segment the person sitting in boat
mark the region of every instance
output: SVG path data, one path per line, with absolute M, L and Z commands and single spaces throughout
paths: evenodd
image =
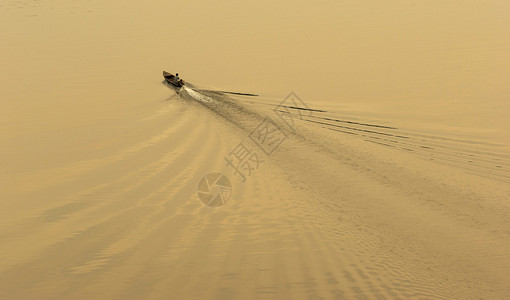
M 175 84 L 179 84 L 180 80 L 179 76 L 178 78 L 178 74 L 177 72 L 174 78 L 174 82 Z

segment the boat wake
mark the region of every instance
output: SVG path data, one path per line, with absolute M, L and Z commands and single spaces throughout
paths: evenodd
M 303 222 L 311 229 L 303 228 L 294 232 L 310 232 L 301 243 L 329 239 L 310 228 L 316 226 L 323 232 L 333 232 L 330 241 L 334 249 L 328 245 L 314 246 L 324 250 L 320 256 L 328 256 L 327 250 L 334 254 L 331 258 L 343 272 L 332 277 L 348 276 L 354 282 L 352 274 L 360 274 L 359 283 L 386 281 L 380 289 L 382 293 L 394 296 L 396 289 L 406 282 L 406 287 L 399 290 L 406 298 L 418 289 L 424 298 L 466 298 L 470 285 L 477 285 L 476 290 L 485 289 L 480 283 L 489 278 L 496 282 L 510 261 L 506 261 L 499 265 L 491 258 L 477 266 L 470 257 L 501 257 L 510 247 L 501 233 L 507 218 L 506 201 L 510 179 L 510 152 L 507 145 L 460 137 L 453 132 L 436 133 L 384 118 L 366 118 L 361 115 L 346 115 L 301 101 L 294 93 L 283 99 L 258 96 L 248 96 L 199 88 L 189 85 L 179 95 L 181 99 L 196 104 L 192 109 L 222 121 L 231 136 L 236 128 L 242 140 L 249 140 L 256 127 L 268 120 L 286 137 L 276 150 L 264 157 L 264 170 L 259 170 L 245 183 L 233 182 L 232 199 L 227 205 L 247 207 L 248 203 L 257 207 L 255 215 L 267 216 L 268 211 L 274 211 L 285 222 L 271 225 L 260 232 L 271 232 L 270 226 L 286 226 Z M 219 169 L 211 169 L 238 180 L 239 169 L 229 169 L 220 163 Z M 455 285 L 444 288 L 447 278 L 456 278 Z M 456 272 L 447 265 L 463 265 L 462 271 Z M 490 264 L 492 269 L 479 273 L 486 263 Z M 491 246 L 473 246 L 472 239 L 481 240 L 478 244 Z M 503 291 L 507 287 L 494 285 L 493 289 Z M 364 286 L 365 293 L 371 296 L 370 287 Z M 226 149 L 222 154 L 233 153 L 233 149 Z M 313 210 L 298 217 L 299 212 Z M 341 259 L 351 262 L 347 265 L 342 264 Z M 371 261 L 367 269 L 364 260 Z M 267 222 L 261 218 L 256 224 Z
M 46 151 L 40 160 L 53 163 L 22 173 L 17 166 L 7 170 L 2 182 L 4 216 L 1 220 L 0 278 L 0 290 L 10 299 L 66 299 L 94 295 L 101 299 L 124 298 L 143 294 L 149 299 L 167 298 L 176 299 L 256 298 L 293 299 L 419 298 L 440 299 L 503 298 L 510 293 L 506 278 L 510 267 L 510 239 L 508 233 L 509 159 L 507 146 L 463 138 L 453 134 L 440 135 L 391 120 L 344 114 L 297 98 L 276 99 L 244 93 L 216 91 L 187 84 L 178 93 L 165 101 L 140 101 L 140 105 L 121 114 L 111 108 L 112 116 L 84 127 L 84 137 L 93 132 L 94 139 L 68 144 L 54 153 Z M 253 130 L 269 122 L 285 140 L 266 153 L 255 145 L 251 149 L 239 147 L 254 140 Z M 221 207 L 210 208 L 208 196 L 222 194 Z M 244 158 L 245 164 L 226 164 L 225 158 Z M 209 181 L 228 177 L 229 184 L 216 185 Z M 61 153 L 72 153 L 73 159 L 63 161 Z M 248 176 L 244 183 L 239 176 L 242 171 Z M 222 201 L 225 193 L 229 196 L 228 202 Z
M 298 135 L 302 138 L 308 138 L 300 131 L 295 131 L 296 128 L 307 128 L 313 132 L 314 137 L 318 131 L 328 131 L 351 136 L 363 141 L 399 151 L 410 153 L 418 158 L 444 165 L 454 167 L 468 173 L 503 182 L 510 182 L 510 148 L 506 145 L 485 142 L 456 137 L 454 133 L 446 133 L 442 136 L 420 132 L 412 128 L 400 126 L 386 120 L 382 120 L 378 123 L 363 121 L 361 116 L 343 117 L 319 108 L 300 107 L 295 105 L 289 105 L 277 99 L 258 96 L 254 94 L 219 91 L 198 88 L 190 84 L 182 89 L 181 94 L 182 98 L 196 101 L 230 122 L 245 130 L 251 130 L 257 123 L 266 118 L 271 119 L 281 130 L 290 135 Z M 287 127 L 281 116 L 292 120 L 294 129 Z

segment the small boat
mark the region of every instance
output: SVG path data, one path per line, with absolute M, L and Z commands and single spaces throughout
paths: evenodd
M 181 78 L 178 82 L 174 82 L 174 80 L 175 76 L 172 74 L 165 71 L 163 71 L 163 75 L 165 79 L 166 82 L 176 87 L 182 87 L 184 84 L 184 82 Z

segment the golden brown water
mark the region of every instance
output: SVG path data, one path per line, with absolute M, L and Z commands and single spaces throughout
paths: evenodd
M 508 297 L 509 272 L 510 124 L 508 120 L 510 91 L 510 4 L 506 1 L 396 1 L 385 3 L 374 1 L 279 1 L 204 3 L 192 0 L 183 3 L 107 1 L 0 1 L 0 299 L 272 299 L 435 298 L 464 299 Z M 232 190 L 216 187 L 214 191 L 228 196 L 226 204 L 213 208 L 201 203 L 198 184 L 205 174 L 220 172 L 229 179 Z M 261 160 L 245 181 L 225 161 L 243 140 Z M 253 141 L 261 121 L 269 119 L 285 140 L 259 149 Z M 161 70 L 177 72 L 189 83 L 178 96 L 162 82 Z M 313 111 L 277 106 L 292 90 Z M 255 93 L 258 97 L 228 95 L 209 90 Z

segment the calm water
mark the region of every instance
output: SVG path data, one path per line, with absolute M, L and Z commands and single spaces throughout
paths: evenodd
M 183 77 L 196 84 L 265 94 L 283 98 L 291 89 L 310 102 L 322 101 L 342 105 L 348 104 L 362 110 L 387 113 L 389 117 L 426 120 L 451 126 L 478 128 L 492 137 L 502 138 L 501 129 L 510 127 L 505 117 L 508 111 L 509 83 L 510 5 L 507 1 L 489 1 L 481 4 L 477 1 L 394 1 L 390 4 L 371 1 L 325 1 L 317 5 L 307 1 L 260 1 L 243 4 L 232 1 L 215 4 L 189 1 L 175 5 L 160 0 L 146 3 L 111 1 L 107 4 L 97 1 L 70 3 L 59 1 L 3 1 L 0 8 L 2 31 L 1 80 L 3 113 L 16 112 L 7 119 L 32 116 L 28 114 L 42 107 L 52 114 L 77 108 L 95 111 L 120 103 L 126 106 L 162 95 L 164 90 L 157 87 L 161 69 L 180 72 Z

